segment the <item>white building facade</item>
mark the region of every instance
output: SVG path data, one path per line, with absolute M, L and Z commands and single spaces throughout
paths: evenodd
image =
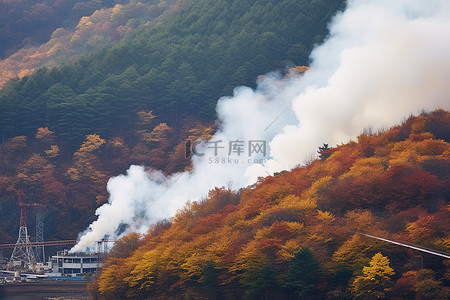
M 53 273 L 59 273 L 62 275 L 80 275 L 90 273 L 94 273 L 101 267 L 101 263 L 97 254 L 83 253 L 74 253 L 69 254 L 67 250 L 57 252 L 57 255 L 52 256 L 48 262 L 49 266 Z

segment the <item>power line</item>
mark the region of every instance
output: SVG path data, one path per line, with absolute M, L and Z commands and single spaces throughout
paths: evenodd
M 58 240 L 60 241 L 56 241 L 36 242 L 32 242 L 22 243 L 21 245 L 25 247 L 47 246 L 69 245 L 73 245 L 77 243 L 79 241 L 75 240 Z M 15 244 L 0 244 L 0 249 L 4 249 L 13 248 L 17 245 Z
M 367 234 L 358 232 L 358 233 L 367 237 L 376 239 L 384 241 L 390 243 L 409 248 L 423 252 L 442 257 L 449 259 L 450 259 L 450 254 L 445 253 L 441 252 L 437 252 L 436 250 L 430 250 L 406 244 L 383 238 Z

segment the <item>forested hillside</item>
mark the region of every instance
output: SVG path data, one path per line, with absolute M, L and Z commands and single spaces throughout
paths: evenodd
M 98 0 L 94 1 L 86 0 L 67 0 L 63 1 L 53 0 L 22 0 L 18 1 L 4 0 L 0 0 L 0 59 L 4 59 L 8 55 L 22 47 L 26 46 L 33 45 L 47 41 L 51 34 L 56 28 L 76 25 L 81 17 L 92 14 L 94 11 L 103 7 L 111 7 L 116 3 L 125 2 L 118 0 Z
M 1 243 L 15 243 L 19 222 L 20 211 L 16 203 L 15 193 L 18 188 L 23 189 L 25 194 L 24 200 L 28 203 L 40 203 L 46 207 L 45 236 L 47 240 L 76 238 L 78 233 L 95 219 L 94 210 L 108 200 L 106 185 L 109 178 L 124 173 L 131 164 L 143 165 L 169 173 L 182 170 L 189 166 L 190 160 L 185 157 L 184 140 L 209 139 L 214 131 L 214 126 L 208 126 L 193 119 L 186 119 L 177 131 L 162 122 L 150 111 L 140 111 L 135 116 L 136 121 L 127 126 L 128 136 L 133 144 L 127 143 L 121 137 L 105 138 L 96 134 L 88 134 L 74 154 L 59 143 L 57 134 L 46 127 L 37 128 L 33 137 L 17 136 L 8 140 L 0 145 L 0 237 Z M 28 208 L 29 228 L 34 239 L 34 220 L 35 212 L 33 208 Z
M 189 168 L 189 160 L 185 158 L 184 140 L 188 139 L 209 138 L 214 131 L 214 106 L 221 95 L 230 94 L 234 86 L 241 85 L 253 85 L 257 76 L 277 68 L 285 69 L 293 63 L 306 61 L 313 44 L 322 40 L 327 33 L 326 24 L 342 5 L 344 1 L 221 1 L 202 0 L 188 2 L 159 25 L 148 27 L 118 43 L 57 68 L 42 69 L 22 79 L 12 81 L 0 90 L 0 218 L 0 239 L 6 243 L 15 241 L 19 216 L 14 194 L 17 187 L 24 189 L 26 202 L 41 203 L 47 206 L 45 239 L 72 239 L 93 220 L 95 209 L 107 201 L 106 183 L 110 177 L 123 173 L 130 164 L 144 165 L 169 173 Z M 116 5 L 110 10 L 101 10 L 83 21 L 75 32 L 85 41 L 98 29 L 104 33 L 130 16 L 135 16 L 137 2 L 133 1 L 123 6 Z M 53 36 L 49 43 L 70 49 L 69 32 Z M 161 11 L 178 2 L 144 1 L 146 5 L 157 5 Z M 117 18 L 106 22 L 113 12 Z M 145 15 L 153 10 L 141 10 Z M 32 219 L 34 212 L 31 208 L 29 214 Z M 30 231 L 34 229 L 30 220 Z
M 84 14 L 79 19 L 64 23 L 64 27 L 51 21 L 44 24 L 48 26 L 54 24 L 54 31 L 47 35 L 48 28 L 40 26 L 33 28 L 25 28 L 27 33 L 32 32 L 34 38 L 43 35 L 47 37 L 46 43 L 38 44 L 29 39 L 25 39 L 26 43 L 17 51 L 13 48 L 8 50 L 9 56 L 0 61 L 0 87 L 10 80 L 17 77 L 21 78 L 31 73 L 39 67 L 52 67 L 72 61 L 83 53 L 102 48 L 121 39 L 142 27 L 149 27 L 163 21 L 165 17 L 179 9 L 180 4 L 186 2 L 182 0 L 147 0 L 139 1 L 135 0 L 129 1 L 123 0 L 112 3 L 108 1 L 91 3 L 77 2 L 73 4 L 72 11 L 75 12 L 84 7 L 91 8 L 82 10 Z M 39 4 L 28 3 L 32 9 Z M 21 35 L 17 32 L 10 39 Z M 56 15 L 55 21 L 61 16 Z M 91 14 L 93 8 L 98 8 Z M 4 41 L 6 47 L 9 41 Z M 15 14 L 9 13 L 10 17 Z M 15 22 L 11 19 L 10 23 Z
M 189 204 L 171 219 L 159 222 L 141 239 L 138 234 L 129 234 L 116 243 L 109 256 L 99 280 L 92 288 L 103 299 L 287 299 L 298 297 L 305 299 L 379 299 L 449 299 L 450 260 L 368 238 L 359 233 L 365 233 L 447 252 L 450 251 L 449 229 L 450 141 L 450 112 L 441 110 L 406 119 L 401 125 L 375 133 L 366 132 L 360 135 L 357 141 L 321 151 L 320 158 L 302 167 L 263 178 L 250 187 L 235 191 L 223 187 L 211 190 L 206 200 Z
M 450 59 L 441 37 L 450 31 L 450 15 L 436 7 L 447 7 L 444 0 L 431 4 L 373 1 L 325 0 L 0 0 L 0 244 L 16 242 L 20 216 L 15 192 L 23 190 L 25 203 L 35 203 L 26 208 L 29 234 L 34 242 L 36 209 L 45 211 L 44 240 L 79 239 L 72 251 L 90 251 L 99 238 L 120 238 L 104 258 L 102 270 L 88 286 L 94 299 L 450 299 L 450 260 L 442 258 L 450 252 L 450 114 L 447 102 Z M 422 108 L 420 115 L 407 117 L 400 125 L 375 131 L 360 128 L 370 122 L 377 128 L 397 122 L 403 114 Z M 217 156 L 218 142 L 228 144 L 228 166 L 220 168 L 212 164 L 227 161 Z M 434 255 L 372 238 L 384 238 L 434 251 Z M 215 159 L 205 160 L 194 149 L 200 139 Z M 252 152 L 257 155 L 249 167 L 233 156 L 250 158 Z M 318 152 L 299 164 L 311 150 L 323 143 Z M 138 168 L 138 176 L 117 176 Z M 315 46 L 326 39 L 330 31 L 330 38 L 309 57 Z M 8 257 L 11 252 L 3 250 L 0 256 Z M 330 21 L 345 8 L 345 13 Z
M 176 14 L 157 26 L 143 30 L 111 46 L 80 58 L 72 63 L 52 69 L 41 69 L 31 75 L 9 83 L 0 92 L 0 128 L 4 140 L 18 135 L 33 136 L 38 128 L 46 127 L 55 132 L 57 140 L 75 150 L 87 135 L 95 133 L 107 138 L 118 136 L 125 138 L 129 124 L 134 122 L 136 113 L 142 110 L 151 110 L 171 127 L 178 128 L 186 115 L 206 120 L 212 120 L 216 102 L 220 96 L 230 94 L 233 88 L 239 85 L 253 86 L 256 76 L 272 70 L 284 69 L 291 64 L 306 64 L 310 52 L 314 44 L 320 42 L 327 34 L 326 24 L 339 8 L 343 8 L 344 1 L 297 1 L 293 0 L 273 1 L 264 0 L 252 1 L 200 0 L 190 1 Z

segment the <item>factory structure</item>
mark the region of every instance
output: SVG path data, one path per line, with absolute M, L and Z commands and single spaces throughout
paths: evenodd
M 67 250 L 64 250 L 59 252 L 55 255 L 51 257 L 48 263 L 48 269 L 54 274 L 60 274 L 64 276 L 75 274 L 77 276 L 82 274 L 95 273 L 101 267 L 101 263 L 97 254 L 79 253 L 69 254 Z
M 11 256 L 8 258 L 0 256 L 0 271 L 3 274 L 14 274 L 13 279 L 18 280 L 17 274 L 28 273 L 27 278 L 33 277 L 33 275 L 39 275 L 39 278 L 47 278 L 80 277 L 95 273 L 100 270 L 102 265 L 101 260 L 108 251 L 108 243 L 113 242 L 112 240 L 103 239 L 97 243 L 97 251 L 94 253 L 71 253 L 66 249 L 58 252 L 47 260 L 45 254 L 45 248 L 49 246 L 71 246 L 76 244 L 77 240 L 44 241 L 43 222 L 45 214 L 45 208 L 42 204 L 36 203 L 25 203 L 23 199 L 23 190 L 17 190 L 17 203 L 20 209 L 20 223 L 17 242 L 14 244 L 0 244 L 0 249 L 13 249 Z M 33 207 L 36 211 L 36 235 L 32 241 L 28 232 L 27 223 L 27 207 Z M 0 275 L 0 281 L 2 280 Z

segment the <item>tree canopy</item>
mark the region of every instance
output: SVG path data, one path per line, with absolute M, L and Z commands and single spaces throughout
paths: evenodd
M 105 268 L 99 282 L 98 296 L 109 298 L 133 295 L 138 298 L 155 297 L 174 299 L 179 297 L 240 299 L 347 298 L 353 296 L 360 299 L 444 299 L 449 296 L 448 279 L 449 265 L 445 259 L 422 254 L 426 269 L 417 271 L 421 266 L 420 256 L 414 251 L 363 236 L 360 232 L 443 251 L 449 253 L 448 233 L 450 212 L 448 203 L 450 121 L 448 112 L 440 110 L 431 113 L 409 118 L 400 125 L 384 131 L 360 134 L 357 141 L 332 147 L 326 160 L 317 159 L 301 167 L 262 178 L 252 186 L 236 191 L 222 187 L 212 190 L 205 200 L 188 204 L 170 220 L 170 226 L 155 226 L 141 240 L 141 245 L 130 255 L 119 262 L 113 257 L 106 260 L 116 265 Z
M 343 5 L 345 1 L 301 1 L 293 0 L 273 1 L 263 0 L 253 1 L 201 0 L 187 2 L 180 10 L 160 24 L 140 31 L 112 45 L 82 57 L 69 64 L 49 69 L 43 68 L 22 79 L 9 82 L 0 92 L 0 130 L 6 138 L 19 135 L 32 136 L 39 127 L 47 127 L 58 134 L 59 140 L 75 147 L 82 141 L 85 135 L 95 133 L 107 138 L 118 135 L 125 135 L 127 126 L 135 120 L 136 111 L 151 110 L 171 127 L 178 127 L 186 115 L 206 120 L 213 120 L 216 102 L 221 96 L 230 95 L 235 87 L 241 85 L 254 86 L 256 76 L 275 70 L 283 70 L 291 64 L 306 65 L 311 49 L 327 35 L 327 22 Z

